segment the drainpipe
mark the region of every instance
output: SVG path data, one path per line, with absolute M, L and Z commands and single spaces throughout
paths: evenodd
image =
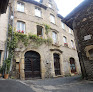
M 11 16 L 13 16 L 12 29 L 12 39 L 10 40 L 13 40 L 13 36 L 14 28 L 14 10 L 15 0 L 13 0 L 13 7 L 12 5 L 13 9 L 13 15 Z M 10 71 L 8 72 L 11 72 L 12 68 L 13 61 L 13 57 L 12 55 L 10 66 Z

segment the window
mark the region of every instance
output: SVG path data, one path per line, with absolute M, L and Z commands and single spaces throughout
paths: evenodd
M 19 2 L 17 4 L 17 11 L 24 12 L 24 4 Z
M 71 46 L 74 47 L 74 43 L 72 39 L 71 42 Z
M 20 21 L 18 21 L 17 24 L 17 31 L 23 33 L 25 33 L 25 23 Z
M 52 32 L 53 43 L 55 43 L 53 44 L 57 43 L 57 33 L 56 32 Z
M 65 25 L 62 21 L 62 28 L 65 29 Z
M 52 4 L 48 3 L 48 7 L 51 8 L 52 8 Z
M 37 36 L 42 37 L 43 35 L 43 27 L 38 25 L 37 26 Z
M 37 7 L 35 9 L 35 16 L 41 17 L 41 9 Z
M 67 39 L 64 35 L 63 38 L 64 43 L 67 43 Z
M 55 19 L 54 15 L 51 14 L 50 17 L 50 22 L 54 23 L 55 25 Z
M 1 50 L 0 52 L 0 63 L 1 61 Z
M 52 0 L 49 0 L 49 2 L 52 2 Z
M 40 3 L 43 3 L 43 0 L 40 0 Z
M 69 27 L 69 33 L 72 34 L 72 31 Z

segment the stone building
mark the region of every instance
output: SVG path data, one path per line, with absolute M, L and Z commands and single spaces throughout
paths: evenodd
M 0 62 L 0 66 L 2 66 L 2 62 L 1 61 L 3 61 L 4 56 L 5 46 L 6 36 L 7 30 L 8 26 L 7 28 L 8 24 L 8 9 L 7 9 L 9 0 L 0 0 Z M 6 12 L 7 11 L 7 14 Z
M 39 46 L 36 45 L 34 41 L 29 43 L 26 48 L 21 42 L 20 42 L 15 50 L 15 60 L 14 60 L 16 64 L 17 75 L 19 74 L 21 79 L 38 78 L 44 78 L 53 77 L 64 76 L 69 75 L 80 74 L 80 67 L 77 52 L 74 40 L 73 30 L 68 27 L 67 25 L 62 22 L 63 17 L 62 16 L 58 14 L 58 10 L 55 2 L 53 1 L 55 0 L 40 0 L 40 2 L 37 2 L 33 0 L 15 0 L 14 4 L 14 27 L 16 32 L 21 32 L 27 35 L 29 35 L 30 34 L 35 36 L 36 35 L 41 38 L 44 39 L 52 39 L 52 43 L 53 44 L 49 45 L 46 43 L 44 43 Z M 49 27 L 48 33 L 47 34 L 46 27 Z
M 78 53 L 80 61 L 81 69 L 83 77 L 83 78 L 88 79 L 92 79 L 93 81 L 93 25 L 92 27 L 93 21 L 93 0 L 85 0 L 85 1 L 81 3 L 78 7 L 71 12 L 64 20 L 65 23 L 74 30 L 75 38 L 77 46 Z

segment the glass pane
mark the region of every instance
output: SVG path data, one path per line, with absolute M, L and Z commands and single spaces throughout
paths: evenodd
M 64 43 L 67 43 L 67 39 L 68 38 L 64 37 L 63 38 Z
M 55 17 L 52 15 L 50 15 L 50 18 L 51 22 L 55 24 Z
M 24 12 L 24 5 L 22 3 L 21 8 L 21 12 Z
M 20 11 L 20 3 L 17 3 L 17 11 Z
M 57 42 L 57 35 L 54 31 L 52 34 L 54 44 L 55 43 Z
M 35 10 L 35 15 L 39 17 L 41 17 L 41 10 L 37 8 Z
M 20 29 L 20 22 L 17 22 L 17 31 L 21 30 Z

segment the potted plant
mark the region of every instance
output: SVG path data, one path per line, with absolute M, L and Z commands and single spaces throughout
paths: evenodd
M 0 69 L 0 79 L 2 77 L 3 71 L 4 70 L 3 67 L 3 65 Z
M 8 79 L 9 75 L 10 63 L 11 59 L 7 58 L 5 61 L 5 71 L 4 78 L 7 79 Z

